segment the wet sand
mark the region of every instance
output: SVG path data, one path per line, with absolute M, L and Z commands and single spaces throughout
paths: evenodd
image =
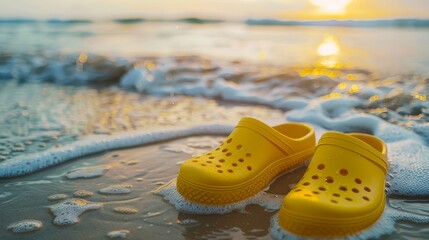
M 200 215 L 181 213 L 177 212 L 173 207 L 159 196 L 151 192 L 176 176 L 181 161 L 185 160 L 191 155 L 181 152 L 174 152 L 163 149 L 171 144 L 184 146 L 191 141 L 219 140 L 219 135 L 211 137 L 191 137 L 153 145 L 102 153 L 78 159 L 23 177 L 1 180 L 0 192 L 8 192 L 12 194 L 8 197 L 1 198 L 2 212 L 0 219 L 0 227 L 2 231 L 2 239 L 20 239 L 24 237 L 30 239 L 101 239 L 113 230 L 126 229 L 130 231 L 129 239 L 169 239 L 173 238 L 196 239 L 228 239 L 237 237 L 271 239 L 268 232 L 271 217 L 276 212 L 269 212 L 256 205 L 249 205 L 244 211 L 231 213 L 224 215 Z M 53 216 L 49 210 L 49 206 L 62 201 L 49 201 L 48 196 L 55 194 L 65 194 L 71 198 L 76 190 L 88 190 L 95 194 L 85 199 L 91 202 L 104 203 L 101 209 L 86 212 L 81 215 L 81 221 L 75 225 L 59 227 L 53 224 Z M 112 167 L 104 176 L 94 178 L 69 180 L 65 177 L 65 173 L 76 168 L 95 166 L 106 163 Z M 42 229 L 34 233 L 18 234 L 4 231 L 10 223 L 24 219 L 36 219 L 42 221 L 44 225 Z M 275 194 L 286 194 L 289 190 L 289 184 L 296 183 L 304 172 L 305 168 L 301 167 L 291 174 L 282 176 L 272 184 L 268 192 Z M 122 195 L 104 195 L 97 192 L 101 189 L 113 184 L 125 183 L 133 185 L 131 193 Z M 129 206 L 138 209 L 138 214 L 123 214 L 112 211 L 117 206 Z
M 180 139 L 134 148 L 105 152 L 73 160 L 52 168 L 22 177 L 0 180 L 0 187 L 2 212 L 0 216 L 0 239 L 108 239 L 107 235 L 110 231 L 125 229 L 130 231 L 127 239 L 272 239 L 269 233 L 270 221 L 276 211 L 268 211 L 259 205 L 249 205 L 243 210 L 221 215 L 204 215 L 180 213 L 160 196 L 153 193 L 155 189 L 175 178 L 181 162 L 190 157 L 192 153 L 187 149 L 188 154 L 180 151 L 180 147 L 193 146 L 195 142 L 217 142 L 223 137 L 217 136 L 200 136 Z M 82 213 L 80 223 L 68 226 L 56 226 L 53 222 L 53 216 L 48 207 L 64 200 L 49 201 L 47 197 L 56 194 L 65 194 L 70 198 L 76 190 L 86 190 L 95 193 L 90 197 L 85 198 L 89 202 L 103 203 L 102 208 Z M 277 194 L 281 197 L 286 194 L 305 172 L 306 166 L 301 166 L 290 173 L 282 176 L 272 183 L 266 193 Z M 400 222 L 396 225 L 398 232 L 382 239 L 413 239 L 426 237 L 428 224 L 420 224 Z M 78 179 L 72 180 L 65 177 L 66 173 L 77 168 L 97 166 L 107 164 L 112 168 L 102 176 L 89 179 Z M 25 219 L 35 219 L 43 222 L 43 228 L 35 233 L 15 234 L 5 230 L 10 223 Z M 414 206 L 410 211 L 428 215 L 426 208 L 427 200 L 403 200 L 390 198 L 391 205 L 405 209 Z M 101 194 L 97 191 L 113 184 L 132 184 L 130 194 L 114 195 Z M 133 207 L 139 211 L 134 214 L 126 214 L 115 212 L 114 208 L 122 206 Z M 210 149 L 209 143 L 205 148 L 194 147 L 194 152 L 203 151 Z M 4 198 L 6 192 L 10 194 Z

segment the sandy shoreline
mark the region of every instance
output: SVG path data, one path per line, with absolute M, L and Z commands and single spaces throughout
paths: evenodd
M 265 239 L 272 239 L 269 233 L 270 221 L 276 211 L 268 211 L 257 205 L 250 205 L 241 211 L 236 211 L 223 215 L 206 215 L 183 213 L 177 212 L 174 207 L 157 195 L 151 192 L 175 177 L 181 161 L 187 159 L 192 153 L 186 153 L 180 150 L 189 145 L 195 146 L 195 142 L 210 142 L 214 144 L 222 138 L 218 137 L 203 136 L 179 139 L 151 145 L 96 154 L 80 158 L 22 177 L 0 180 L 0 192 L 7 192 L 12 193 L 7 197 L 1 198 L 2 213 L 0 217 L 1 239 L 107 239 L 108 231 L 125 229 L 130 231 L 127 239 L 171 239 L 172 235 L 176 239 L 205 239 L 210 238 L 219 239 L 242 238 Z M 100 209 L 82 213 L 80 222 L 70 226 L 58 226 L 53 223 L 53 217 L 48 207 L 65 200 L 49 201 L 48 196 L 55 194 L 66 194 L 70 199 L 76 190 L 88 190 L 95 194 L 84 199 L 91 202 L 103 203 Z M 306 168 L 302 166 L 289 174 L 285 174 L 272 183 L 267 193 L 276 194 L 280 197 L 288 192 L 291 186 L 299 180 Z M 71 170 L 108 164 L 111 168 L 104 176 L 88 179 L 69 180 L 64 175 Z M 14 234 L 5 230 L 10 223 L 25 219 L 36 219 L 43 222 L 43 228 L 37 232 L 24 234 Z M 396 226 L 398 232 L 382 239 L 397 239 L 401 236 L 406 239 L 411 236 L 425 236 L 425 224 L 399 222 Z M 112 195 L 100 194 L 98 190 L 113 184 L 132 184 L 130 194 Z M 426 201 L 419 200 L 413 205 L 406 204 L 411 200 L 390 199 L 395 207 L 407 207 L 414 206 L 413 212 L 421 214 L 428 211 L 425 208 Z M 121 206 L 136 208 L 138 212 L 134 214 L 120 214 L 113 209 Z M 203 151 L 207 148 L 193 148 L 194 152 Z M 410 235 L 411 228 L 418 231 Z
M 242 236 L 270 239 L 268 232 L 270 218 L 274 213 L 265 211 L 262 207 L 255 205 L 246 207 L 244 212 L 235 212 L 224 215 L 196 215 L 177 212 L 173 207 L 159 196 L 150 192 L 175 177 L 180 162 L 188 158 L 190 154 L 163 150 L 163 148 L 180 144 L 186 145 L 189 140 L 196 140 L 219 139 L 219 137 L 191 137 L 147 146 L 108 152 L 85 157 L 70 161 L 55 167 L 22 177 L 1 180 L 0 192 L 11 192 L 10 197 L 1 198 L 2 210 L 0 224 L 3 234 L 2 239 L 20 239 L 24 236 L 33 239 L 68 239 L 85 238 L 102 239 L 112 230 L 125 229 L 130 230 L 129 239 L 168 239 L 172 236 L 190 239 L 213 237 Z M 65 194 L 70 198 L 76 190 L 88 190 L 95 194 L 85 200 L 93 202 L 105 203 L 101 209 L 82 213 L 80 222 L 71 226 L 57 226 L 52 223 L 53 217 L 48 207 L 61 201 L 49 201 L 48 196 L 55 194 Z M 101 164 L 111 165 L 111 169 L 103 176 L 97 178 L 69 180 L 63 175 L 70 170 L 83 167 L 96 166 Z M 37 232 L 22 235 L 4 231 L 9 224 L 24 219 L 37 219 L 43 222 L 43 228 Z M 275 194 L 285 194 L 288 189 L 288 185 L 298 180 L 304 169 L 300 168 L 292 175 L 285 176 L 273 183 L 268 192 Z M 103 195 L 97 191 L 109 185 L 122 183 L 132 184 L 131 193 L 122 195 Z M 137 214 L 122 214 L 112 211 L 117 206 L 130 206 L 139 210 Z

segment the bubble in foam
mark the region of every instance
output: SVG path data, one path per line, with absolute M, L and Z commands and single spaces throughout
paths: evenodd
M 353 235 L 347 237 L 341 238 L 337 238 L 335 239 L 354 240 L 375 239 L 379 239 L 380 237 L 394 233 L 396 230 L 395 226 L 397 221 L 409 221 L 417 223 L 429 223 L 429 216 L 420 215 L 402 211 L 391 207 L 387 204 L 382 215 L 377 222 L 367 229 L 363 231 Z M 294 240 L 303 239 L 303 238 L 293 234 L 280 227 L 278 220 L 278 214 L 276 214 L 272 217 L 269 231 L 271 235 L 274 239 L 287 239 Z
M 127 194 L 131 192 L 130 188 L 134 187 L 130 184 L 115 184 L 117 185 L 112 185 L 105 188 L 100 189 L 99 192 L 103 194 L 109 194 L 113 195 L 122 194 Z
M 134 208 L 135 207 L 125 206 L 118 206 L 113 209 L 114 212 L 125 214 L 134 214 L 138 212 L 138 209 Z
M 127 238 L 127 237 L 130 232 L 129 230 L 114 230 L 116 231 L 112 231 L 107 234 L 107 236 L 111 239 L 123 239 Z
M 352 107 L 356 104 L 355 99 L 351 98 L 352 99 L 341 99 L 341 101 L 331 100 L 323 101 L 320 103 L 316 102 L 304 109 L 301 109 L 288 112 L 285 116 L 287 120 L 292 121 L 311 123 L 327 129 L 346 132 L 358 132 L 373 133 L 377 129 L 380 122 L 380 119 L 371 115 L 353 114 Z M 340 106 L 341 103 L 344 103 L 344 106 Z
M 164 199 L 171 203 L 178 211 L 187 213 L 200 214 L 223 214 L 237 210 L 243 210 L 246 206 L 251 204 L 255 204 L 259 205 L 263 207 L 268 211 L 274 211 L 279 209 L 281 205 L 283 200 L 283 196 L 268 194 L 264 192 L 261 192 L 252 197 L 239 202 L 227 205 L 217 206 L 213 206 L 195 203 L 189 201 L 184 198 L 177 192 L 176 183 L 176 179 L 174 179 L 163 186 L 162 186 L 153 192 L 153 193 L 164 197 Z
M 429 193 L 428 183 L 429 181 L 429 177 L 427 173 L 429 170 L 428 158 L 429 154 L 429 149 L 422 144 L 414 140 L 405 140 L 388 144 L 389 150 L 389 156 L 390 166 L 388 178 L 387 178 L 389 185 L 387 190 L 388 194 L 418 196 L 427 196 Z
M 23 220 L 21 221 L 15 222 L 9 225 L 8 224 L 7 230 L 8 230 L 14 233 L 24 233 L 33 232 L 39 230 L 43 225 L 41 221 L 35 220 Z
M 80 221 L 79 216 L 86 211 L 99 209 L 103 205 L 99 203 L 92 203 L 82 199 L 74 198 L 72 199 L 66 200 L 60 203 L 50 206 L 50 210 L 55 217 L 53 221 L 54 224 L 62 226 L 63 225 L 72 225 L 77 223 Z
M 93 192 L 85 190 L 78 190 L 74 192 L 73 196 L 76 197 L 80 198 L 91 197 L 93 194 Z
M 101 165 L 97 166 L 83 168 L 75 169 L 71 171 L 67 172 L 65 176 L 69 179 L 73 179 L 84 178 L 84 179 L 91 178 L 99 177 L 105 174 L 111 167 L 108 165 Z
M 48 200 L 51 201 L 55 201 L 65 199 L 68 197 L 66 194 L 55 194 L 48 196 Z

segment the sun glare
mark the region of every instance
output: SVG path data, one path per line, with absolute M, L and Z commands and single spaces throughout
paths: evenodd
M 343 13 L 345 9 L 345 7 L 352 1 L 350 0 L 311 0 L 311 3 L 320 8 L 324 11 L 328 13 Z
M 325 36 L 323 42 L 319 45 L 318 50 L 317 49 L 319 55 L 324 56 L 329 56 L 338 54 L 340 50 L 339 45 L 337 39 L 333 36 L 328 34 L 326 35 Z

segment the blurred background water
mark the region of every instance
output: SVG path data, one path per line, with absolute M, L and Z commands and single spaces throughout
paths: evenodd
M 298 22 L 293 25 L 260 25 L 237 21 L 227 21 L 213 22 L 206 20 L 191 19 L 171 21 L 154 21 L 131 19 L 95 21 L 87 20 L 55 20 L 45 21 L 8 19 L 0 22 L 0 52 L 4 55 L 28 54 L 35 59 L 41 54 L 94 54 L 110 57 L 126 58 L 130 57 L 157 56 L 194 55 L 210 58 L 258 63 L 267 63 L 285 67 L 301 67 L 319 65 L 330 68 L 357 68 L 380 72 L 427 72 L 429 63 L 427 42 L 429 31 L 427 26 L 415 26 L 377 25 L 368 27 L 364 24 L 359 25 L 359 20 L 355 25 L 339 24 L 330 25 L 328 21 L 320 26 L 302 26 L 306 22 Z

